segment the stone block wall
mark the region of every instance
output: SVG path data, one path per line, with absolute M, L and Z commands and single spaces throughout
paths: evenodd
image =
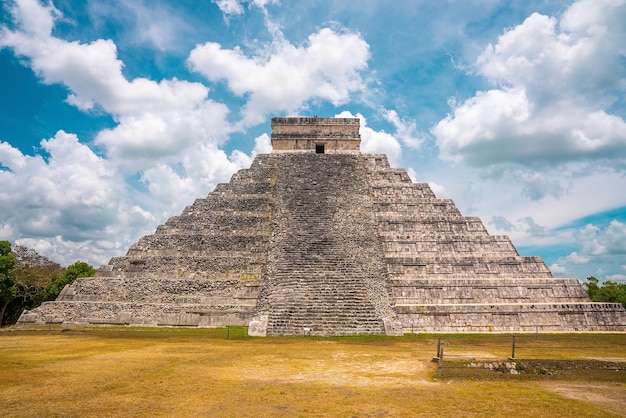
M 406 331 L 455 333 L 474 332 L 497 332 L 501 333 L 512 332 L 556 332 L 601 331 L 607 332 L 624 331 L 626 327 L 626 316 L 620 304 L 586 302 L 567 304 L 537 302 L 524 304 L 499 304 L 495 303 L 438 305 L 433 304 L 398 306 L 396 309 Z
M 443 278 L 495 278 L 552 277 L 551 273 L 539 257 L 520 257 L 507 236 L 490 236 L 479 217 L 463 217 L 451 199 L 437 199 L 428 185 L 423 183 L 412 183 L 405 170 L 390 168 L 385 155 L 364 155 L 373 192 L 374 207 L 389 273 L 391 278 L 431 278 L 437 276 Z
M 271 123 L 272 129 L 272 153 L 314 153 L 318 151 L 317 146 L 323 146 L 323 153 L 360 154 L 359 118 L 317 118 L 297 117 L 299 118 L 273 118 Z

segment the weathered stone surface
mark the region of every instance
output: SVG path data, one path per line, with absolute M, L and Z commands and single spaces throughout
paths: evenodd
M 272 121 L 274 153 L 256 156 L 250 169 L 237 171 L 229 183 L 219 185 L 204 199 L 200 199 L 131 246 L 125 256 L 115 257 L 99 269 L 95 278 L 81 279 L 64 289 L 59 298 L 21 316 L 18 324 L 62 323 L 67 324 L 117 324 L 151 326 L 196 326 L 249 325 L 249 334 L 257 336 L 288 334 L 325 335 L 376 334 L 400 335 L 404 332 L 485 332 L 626 331 L 626 313 L 620 304 L 591 303 L 577 279 L 555 279 L 540 257 L 521 257 L 507 236 L 490 236 L 479 218 L 463 216 L 450 199 L 438 199 L 426 183 L 412 183 L 406 171 L 390 167 L 385 155 L 359 153 L 358 119 L 276 118 Z
M 360 154 L 360 138 L 359 131 L 360 123 L 358 118 L 322 118 L 294 117 L 290 118 L 272 118 L 272 137 L 273 153 L 324 153 L 328 154 L 341 153 Z
M 313 335 L 379 334 L 385 332 L 383 318 L 397 318 L 390 305 L 387 287 L 388 283 L 381 242 L 376 232 L 377 224 L 372 205 L 371 192 L 362 158 L 356 155 L 291 154 L 273 158 L 280 161 L 275 191 L 275 207 L 272 218 L 274 227 L 265 279 L 257 315 L 268 315 L 267 334 L 303 334 L 304 330 Z

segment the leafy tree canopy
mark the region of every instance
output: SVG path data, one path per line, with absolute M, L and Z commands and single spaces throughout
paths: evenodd
M 91 277 L 96 273 L 96 269 L 88 263 L 82 261 L 78 261 L 67 267 L 61 275 L 53 277 L 50 283 L 46 289 L 46 300 L 52 300 L 56 298 L 66 285 L 71 284 L 78 278 Z
M 12 253 L 11 247 L 11 243 L 8 241 L 0 241 L 0 273 L 1 277 L 8 276 L 10 271 L 13 267 L 15 263 L 15 257 Z
M 588 276 L 584 284 L 587 290 L 588 295 L 592 301 L 620 303 L 626 308 L 626 284 L 622 283 L 617 283 L 609 280 L 605 281 L 600 286 L 598 279 L 592 276 Z
M 11 250 L 11 243 L 8 241 L 0 241 L 0 324 L 1 324 L 4 313 L 8 304 L 15 296 L 17 290 L 13 279 L 10 274 L 11 271 L 15 263 L 15 257 Z
M 13 250 L 16 262 L 11 272 L 11 274 L 18 286 L 24 289 L 42 289 L 47 286 L 52 276 L 63 274 L 64 270 L 60 265 L 39 254 L 34 250 L 20 245 L 16 245 Z
M 9 241 L 0 241 L 0 323 L 14 323 L 25 309 L 31 309 L 35 308 L 45 301 L 55 299 L 66 285 L 73 283 L 78 277 L 89 277 L 95 275 L 95 269 L 88 263 L 79 261 L 65 268 L 41 255 L 34 250 L 17 244 L 12 251 Z

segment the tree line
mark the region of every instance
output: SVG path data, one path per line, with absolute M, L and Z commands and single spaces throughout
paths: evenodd
M 18 244 L 13 249 L 9 241 L 0 241 L 0 325 L 7 325 L 14 324 L 25 309 L 33 309 L 45 302 L 56 299 L 65 286 L 74 282 L 77 278 L 86 277 L 92 277 L 96 271 L 92 265 L 82 261 L 78 261 L 65 268 L 58 264 L 39 254 L 34 250 Z
M 592 301 L 621 303 L 626 309 L 626 283 L 619 283 L 608 280 L 599 285 L 599 280 L 593 276 L 588 276 L 584 284 L 587 292 Z

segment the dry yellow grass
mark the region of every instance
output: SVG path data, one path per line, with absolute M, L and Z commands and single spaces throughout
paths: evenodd
M 46 416 L 233 416 L 393 417 L 412 416 L 474 416 L 575 417 L 626 416 L 626 386 L 622 371 L 619 379 L 603 378 L 593 380 L 526 379 L 522 375 L 491 379 L 488 375 L 480 380 L 436 378 L 435 364 L 430 361 L 435 352 L 436 338 L 427 336 L 398 338 L 315 339 L 311 338 L 243 338 L 227 340 L 213 330 L 146 330 L 129 329 L 5 331 L 0 332 L 0 415 L 9 417 Z M 546 336 L 543 341 L 558 347 L 575 344 L 586 347 L 598 343 L 598 349 L 583 352 L 591 357 L 605 356 L 626 361 L 626 335 L 583 335 L 579 336 Z M 463 342 L 489 355 L 499 356 L 503 340 L 479 336 L 446 337 L 452 350 L 463 351 Z

